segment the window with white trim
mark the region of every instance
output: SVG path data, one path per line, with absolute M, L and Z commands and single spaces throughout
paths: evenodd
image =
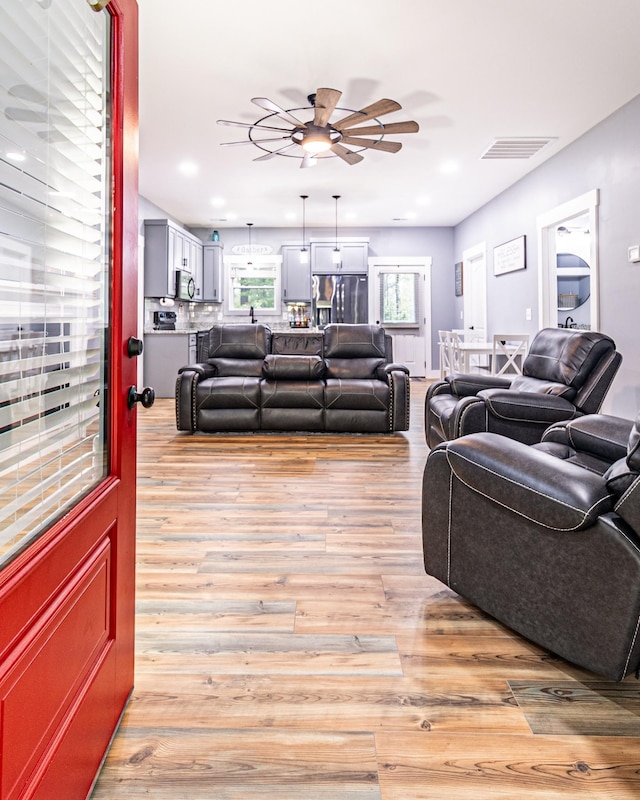
M 227 310 L 229 314 L 246 315 L 252 307 L 256 316 L 259 312 L 269 315 L 280 315 L 281 303 L 280 299 L 281 289 L 281 256 L 253 256 L 225 257 L 224 261 L 227 278 Z

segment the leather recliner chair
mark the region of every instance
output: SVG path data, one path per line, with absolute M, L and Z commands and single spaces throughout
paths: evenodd
M 573 663 L 612 680 L 620 680 L 640 666 L 640 413 L 634 422 L 604 415 L 589 415 L 550 427 L 539 444 L 529 446 L 492 433 L 477 433 L 437 446 L 428 456 L 423 479 L 423 541 L 425 570 L 499 621 L 539 645 Z
M 467 434 L 486 431 L 498 433 L 527 444 L 539 442 L 546 428 L 552 423 L 598 412 L 622 360 L 611 338 L 599 332 L 557 328 L 542 329 L 535 337 L 523 364 L 523 374 L 515 376 L 490 376 L 479 373 L 454 374 L 432 384 L 428 389 L 425 402 L 425 434 L 429 447 Z

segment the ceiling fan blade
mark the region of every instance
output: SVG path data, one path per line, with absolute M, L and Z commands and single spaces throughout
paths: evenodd
M 317 166 L 318 161 L 316 157 L 312 154 L 306 153 L 302 160 L 301 159 L 300 168 L 308 168 Z
M 245 128 L 256 128 L 257 130 L 274 131 L 285 133 L 290 133 L 291 131 L 284 128 L 262 125 L 253 123 L 253 124 L 223 120 L 217 120 L 217 124 Z
M 353 165 L 363 160 L 363 156 L 353 152 L 344 147 L 340 144 L 337 143 L 332 145 L 330 149 L 334 153 L 347 163 Z
M 350 127 L 369 120 L 401 109 L 401 105 L 395 101 L 388 99 L 382 99 L 352 114 L 333 124 L 333 127 L 339 130 Z
M 304 128 L 307 126 L 295 117 L 272 101 L 267 98 L 257 97 L 252 99 L 253 103 L 264 109 L 275 113 L 283 119 L 298 127 Z
M 230 142 L 221 143 L 221 146 L 237 146 L 250 144 L 259 145 L 264 143 L 268 143 L 282 141 L 290 138 L 288 135 L 283 137 L 279 137 L 263 139 L 258 140 L 248 139 L 240 141 Z
M 292 143 L 276 150 L 267 153 L 252 160 L 255 161 L 265 161 L 270 159 L 294 147 L 298 147 L 297 143 Z
M 385 125 L 373 125 L 360 128 L 352 128 L 349 134 L 360 135 L 379 135 L 389 133 L 411 133 L 419 131 L 419 126 L 417 122 L 413 121 L 407 121 L 405 122 L 390 123 Z
M 372 141 L 356 137 L 345 136 L 342 140 L 344 143 L 352 146 L 372 149 L 381 151 L 394 153 L 399 151 L 402 147 L 402 144 L 398 142 L 382 141 Z
M 338 90 L 327 88 L 318 88 L 315 97 L 314 105 L 315 109 L 314 120 L 314 124 L 321 127 L 327 124 L 340 98 L 342 93 Z

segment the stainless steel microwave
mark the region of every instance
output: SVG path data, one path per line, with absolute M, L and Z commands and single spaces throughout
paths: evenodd
M 194 299 L 195 293 L 195 282 L 191 274 L 182 270 L 176 270 L 176 299 L 185 300 L 189 301 Z

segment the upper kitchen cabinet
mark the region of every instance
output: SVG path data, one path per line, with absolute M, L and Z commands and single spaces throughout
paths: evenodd
M 281 249 L 282 255 L 282 302 L 311 302 L 311 263 L 304 264 L 300 262 L 300 255 L 301 247 L 297 245 L 283 245 Z
M 340 262 L 336 264 L 333 260 L 333 256 L 336 245 L 335 241 L 321 241 L 311 242 L 311 265 L 313 273 L 320 274 L 346 273 L 350 274 L 367 273 L 369 248 L 368 240 L 350 240 L 342 239 L 337 242 L 340 253 Z
M 219 303 L 223 303 L 223 243 L 219 242 L 205 242 L 203 246 L 203 259 L 202 300 L 206 302 Z
M 202 242 L 186 230 L 167 219 L 146 219 L 144 223 L 145 238 L 144 259 L 144 274 L 145 297 L 176 297 L 176 271 L 180 270 L 190 273 L 196 281 L 196 292 L 198 292 L 197 280 L 202 262 Z

